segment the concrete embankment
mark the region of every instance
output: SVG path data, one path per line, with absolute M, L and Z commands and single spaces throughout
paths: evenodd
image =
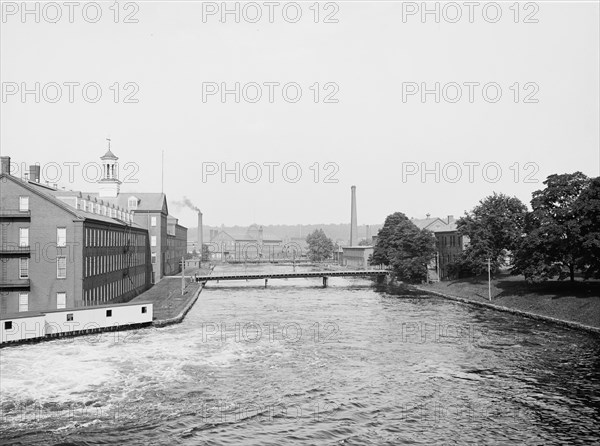
M 593 326 L 577 322 L 544 315 L 502 305 L 495 304 L 491 302 L 486 302 L 453 295 L 434 290 L 426 286 L 413 286 L 413 288 L 423 292 L 435 295 L 448 299 L 463 303 L 510 313 L 537 320 L 554 323 L 564 326 L 586 331 L 597 334 L 600 334 L 600 327 Z
M 165 326 L 181 322 L 197 300 L 204 286 L 204 283 L 196 283 L 193 279 L 194 275 L 210 275 L 213 270 L 208 268 L 200 269 L 196 268 L 186 272 L 184 288 L 182 294 L 182 281 L 180 276 L 175 276 L 165 277 L 157 284 L 150 289 L 134 299 L 136 301 L 152 302 L 154 305 L 154 312 L 153 325 L 159 327 Z

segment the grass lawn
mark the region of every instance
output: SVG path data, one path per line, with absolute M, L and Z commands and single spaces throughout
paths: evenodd
M 600 328 L 600 280 L 586 281 L 578 279 L 573 283 L 566 281 L 550 281 L 540 284 L 527 284 L 522 276 L 513 276 L 507 273 L 501 273 L 492 279 L 491 295 L 494 304 L 556 318 L 580 323 Z M 487 275 L 479 277 L 441 282 L 425 285 L 421 288 L 434 290 L 439 292 L 477 301 L 488 301 L 488 286 Z

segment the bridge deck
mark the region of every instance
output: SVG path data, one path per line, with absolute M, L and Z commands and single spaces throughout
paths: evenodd
M 207 281 L 230 280 L 272 279 L 299 278 L 324 277 L 339 277 L 362 276 L 384 276 L 389 274 L 389 271 L 385 270 L 356 270 L 352 271 L 321 271 L 299 272 L 277 273 L 230 274 L 224 275 L 196 276 L 196 281 L 202 282 Z

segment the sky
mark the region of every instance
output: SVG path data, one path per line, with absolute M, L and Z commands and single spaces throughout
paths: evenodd
M 22 2 L 3 2 L 0 24 L 0 152 L 11 157 L 18 174 L 24 166 L 39 162 L 48 181 L 73 190 L 96 191 L 97 167 L 110 139 L 112 151 L 118 156 L 122 191 L 166 192 L 171 210 L 185 226 L 196 226 L 195 212 L 179 205 L 186 198 L 203 211 L 206 225 L 297 224 L 349 222 L 351 185 L 356 185 L 359 224 L 381 224 L 387 215 L 400 210 L 411 217 L 461 215 L 494 191 L 516 196 L 526 203 L 549 174 L 581 171 L 590 176 L 600 176 L 599 55 L 599 2 L 496 2 L 481 2 L 472 10 L 464 3 L 426 3 L 433 13 L 423 15 L 423 2 L 286 2 L 226 3 L 234 13 L 222 15 L 222 2 L 99 2 L 101 14 L 88 2 L 77 3 L 72 12 L 62 3 L 27 3 L 32 13 L 23 15 Z

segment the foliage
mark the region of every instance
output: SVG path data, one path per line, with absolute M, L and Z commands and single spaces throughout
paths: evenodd
M 322 261 L 331 257 L 334 249 L 333 241 L 327 237 L 322 229 L 317 229 L 311 233 L 305 238 L 308 245 L 308 256 L 313 261 Z
M 507 254 L 518 247 L 522 236 L 527 208 L 518 198 L 496 193 L 481 200 L 475 208 L 457 221 L 457 228 L 460 235 L 469 237 L 469 243 L 453 268 L 455 274 L 470 272 L 477 275 L 487 271 L 487 258 L 491 259 L 492 270 L 496 271 L 507 264 Z
M 202 247 L 202 254 L 201 261 L 206 261 L 210 260 L 210 253 L 209 248 L 207 244 L 203 244 Z
M 561 280 L 567 277 L 574 281 L 576 268 L 590 263 L 589 273 L 594 274 L 594 256 L 597 252 L 598 230 L 594 224 L 598 217 L 598 208 L 592 206 L 598 193 L 596 184 L 589 192 L 583 193 L 590 183 L 589 178 L 579 171 L 571 174 L 552 174 L 544 181 L 545 189 L 533 192 L 531 204 L 533 209 L 527 218 L 525 228 L 526 234 L 515 254 L 515 262 L 512 272 L 516 274 L 523 274 L 528 281 L 537 282 L 557 277 Z
M 393 257 L 392 246 L 392 241 L 396 227 L 403 221 L 409 221 L 408 217 L 400 212 L 396 212 L 396 213 L 389 215 L 386 219 L 383 227 L 378 232 L 377 242 L 374 248 L 371 264 L 377 265 L 381 264 L 389 266 L 391 263 L 391 258 Z
M 427 265 L 435 255 L 435 239 L 433 234 L 426 230 L 421 230 L 412 223 L 404 214 L 397 212 L 387 217 L 383 227 L 379 232 L 376 246 L 370 263 L 391 265 L 395 275 L 399 280 L 409 283 L 417 283 L 426 279 L 427 271 Z
M 575 212 L 578 217 L 580 226 L 580 235 L 582 252 L 578 262 L 578 267 L 583 273 L 585 278 L 600 278 L 600 176 L 591 180 L 587 188 L 583 190 L 574 204 L 574 208 Z

